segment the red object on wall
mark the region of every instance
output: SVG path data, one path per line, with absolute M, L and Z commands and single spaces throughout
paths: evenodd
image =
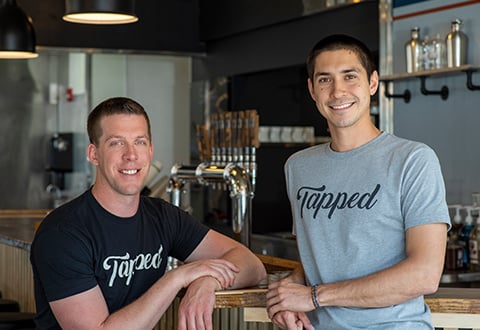
M 74 99 L 73 88 L 68 88 L 66 92 L 66 99 L 68 102 L 72 102 Z

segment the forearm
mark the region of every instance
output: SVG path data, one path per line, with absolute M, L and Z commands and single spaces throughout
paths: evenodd
M 436 292 L 443 271 L 446 243 L 446 225 L 441 223 L 412 227 L 407 231 L 406 242 L 406 259 L 391 267 L 365 277 L 346 281 L 322 285 L 317 289 L 317 298 L 320 305 L 327 306 L 370 307 L 383 307 L 397 304 L 419 296 Z
M 362 278 L 321 285 L 317 289 L 317 300 L 321 306 L 334 306 L 357 307 L 365 308 L 370 307 L 385 307 L 401 303 L 419 296 L 432 293 L 437 290 L 441 272 L 419 265 L 411 260 L 405 260 L 395 266 Z
M 179 292 L 182 288 L 181 282 L 175 279 L 175 274 L 171 272 L 167 272 L 162 278 L 157 281 L 154 285 L 135 301 L 112 314 L 107 318 L 103 328 L 108 329 L 118 329 L 122 328 L 129 329 L 151 329 L 157 324 L 159 320 L 171 304 Z
M 122 328 L 129 329 L 144 329 L 153 328 L 163 314 L 172 302 L 178 292 L 183 286 L 180 276 L 173 275 L 169 272 L 160 279 L 148 290 L 140 297 L 128 305 L 110 314 L 102 292 L 98 285 L 91 289 L 78 294 L 54 301 L 49 303 L 57 320 L 61 327 L 67 329 L 118 329 Z
M 231 262 L 237 266 L 241 270 L 237 273 L 234 284 L 230 289 L 233 289 L 246 287 L 253 286 L 257 285 L 260 281 L 266 277 L 266 271 L 264 266 L 262 262 L 248 249 L 242 245 L 242 246 L 234 248 L 229 251 L 222 256 L 222 258 Z

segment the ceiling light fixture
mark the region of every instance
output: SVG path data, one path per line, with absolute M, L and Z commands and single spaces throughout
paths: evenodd
M 36 46 L 36 39 L 34 29 L 31 20 L 17 4 L 15 0 L 0 0 L 0 58 L 5 59 L 11 59 L 34 58 L 39 57 L 35 50 Z
M 114 24 L 120 24 L 133 23 L 138 21 L 138 17 L 134 14 L 135 0 L 65 0 L 65 15 L 63 16 L 63 20 L 74 23 L 93 24 L 101 24 L 105 25 Z

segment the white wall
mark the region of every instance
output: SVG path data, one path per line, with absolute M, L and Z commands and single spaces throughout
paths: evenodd
M 152 127 L 152 137 L 155 149 L 154 159 L 159 161 L 164 165 L 162 173 L 167 174 L 174 163 L 181 162 L 188 164 L 190 155 L 190 94 L 191 60 L 186 57 L 180 57 L 153 55 L 92 54 L 92 108 L 105 99 L 114 96 L 126 96 L 132 98 L 144 106 L 150 118 Z

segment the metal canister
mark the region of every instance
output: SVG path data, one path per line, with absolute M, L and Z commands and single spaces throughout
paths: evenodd
M 447 63 L 448 67 L 458 67 L 467 63 L 467 53 L 468 39 L 465 33 L 461 31 L 461 27 L 462 21 L 459 19 L 455 19 L 451 24 L 451 32 L 447 35 L 446 39 L 447 57 Z
M 419 27 L 415 27 L 411 29 L 411 39 L 405 44 L 406 60 L 406 69 L 408 73 L 419 71 L 423 69 L 422 62 L 422 45 L 419 39 Z

